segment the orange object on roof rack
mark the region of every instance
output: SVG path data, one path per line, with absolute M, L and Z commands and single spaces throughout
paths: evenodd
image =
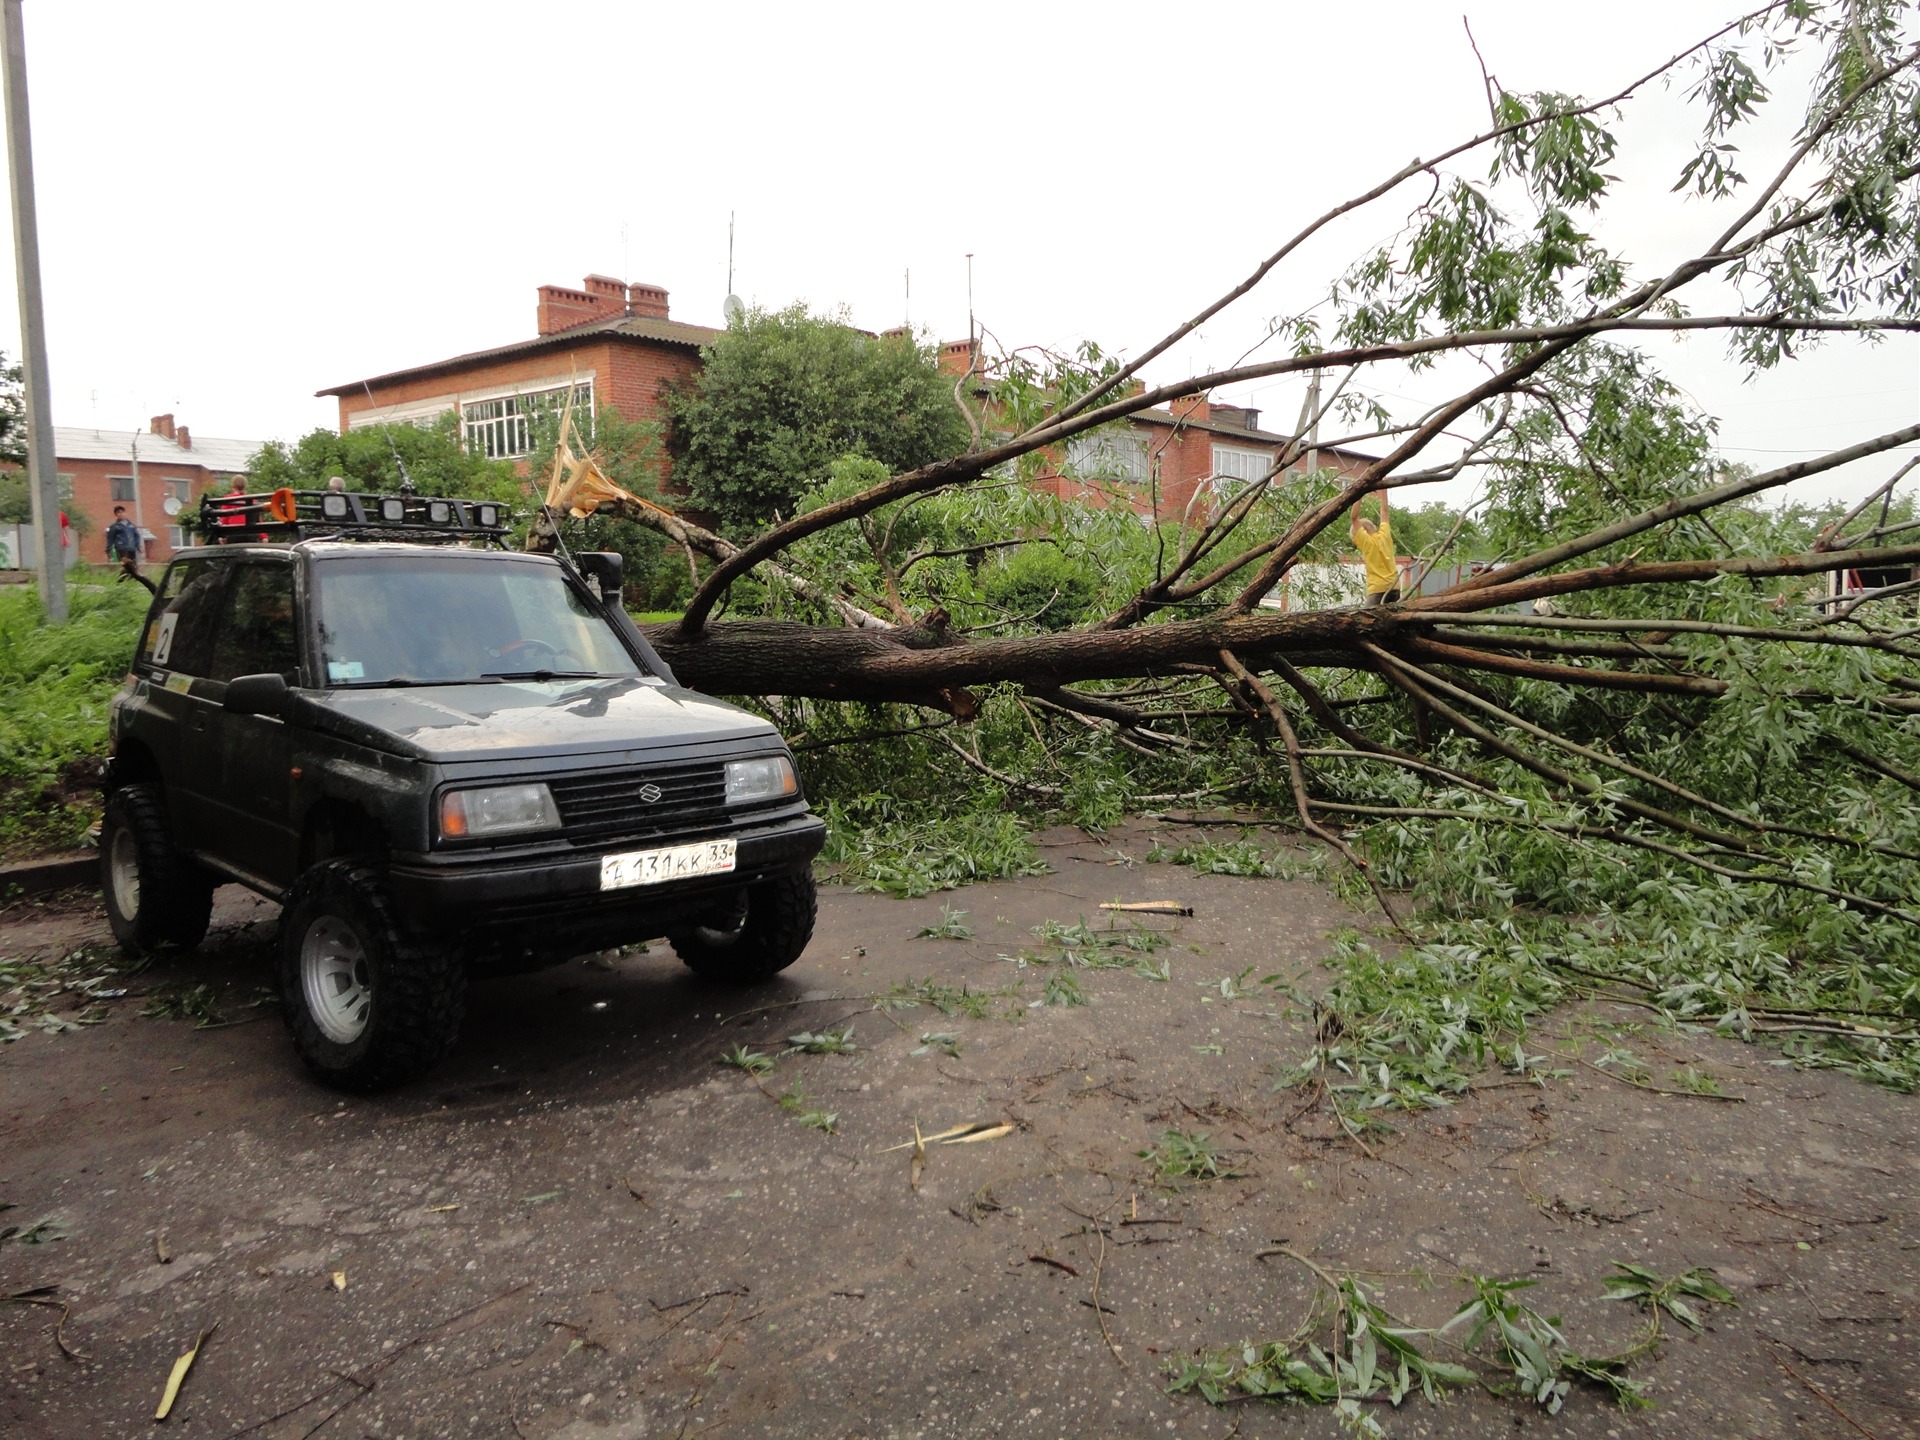
M 269 493 L 209 494 L 200 503 L 200 531 L 208 544 L 289 543 L 318 538 L 428 542 L 479 539 L 503 542 L 512 517 L 508 507 L 500 502 L 449 497 L 363 493 L 329 490 L 312 491 L 283 488 Z

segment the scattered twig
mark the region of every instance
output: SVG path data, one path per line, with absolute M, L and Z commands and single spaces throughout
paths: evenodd
M 1794 1368 L 1776 1349 L 1774 1355 L 1775 1362 L 1789 1377 L 1796 1381 L 1832 1411 L 1853 1430 L 1868 1440 L 1877 1440 L 1873 1433 L 1848 1414 L 1830 1394 Z

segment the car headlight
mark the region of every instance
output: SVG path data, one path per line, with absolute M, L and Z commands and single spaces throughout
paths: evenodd
M 447 839 L 477 838 L 560 828 L 561 820 L 548 786 L 542 783 L 525 783 L 495 787 L 452 790 L 443 793 L 440 804 L 440 836 Z
M 784 756 L 766 756 L 751 759 L 729 762 L 726 767 L 726 801 L 729 806 L 756 803 L 797 795 L 798 783 L 790 760 Z

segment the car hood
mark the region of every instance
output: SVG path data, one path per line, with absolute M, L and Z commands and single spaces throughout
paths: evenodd
M 643 750 L 657 746 L 777 735 L 770 723 L 730 704 L 680 688 L 623 676 L 611 679 L 332 690 L 308 694 L 311 711 L 301 720 L 370 747 L 438 762 Z

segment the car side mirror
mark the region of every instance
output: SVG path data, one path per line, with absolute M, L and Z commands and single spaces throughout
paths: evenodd
M 255 714 L 284 718 L 289 707 L 290 691 L 284 676 L 278 673 L 264 673 L 233 678 L 227 684 L 224 699 L 225 712 L 238 715 Z
M 617 552 L 586 552 L 575 555 L 575 563 L 580 574 L 595 583 L 603 599 L 619 604 L 623 587 L 623 556 Z

